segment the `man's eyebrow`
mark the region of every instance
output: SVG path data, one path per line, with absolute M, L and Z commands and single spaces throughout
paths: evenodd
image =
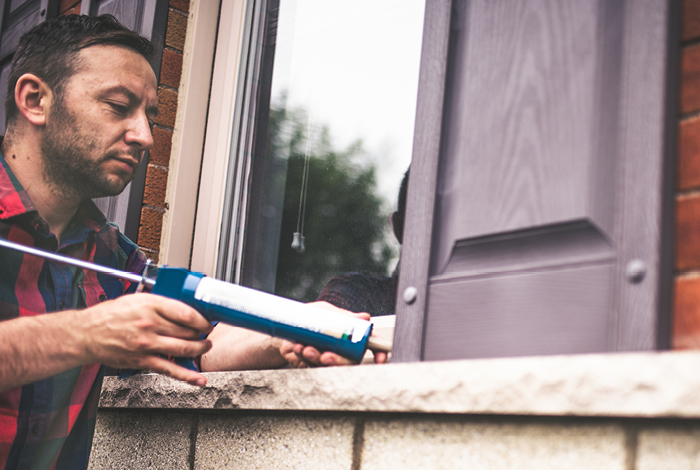
M 140 101 L 139 97 L 132 91 L 128 88 L 122 85 L 117 85 L 106 90 L 104 94 L 116 93 L 120 93 L 124 94 L 131 103 Z M 159 113 L 157 105 L 149 106 L 146 109 L 147 114 L 151 115 L 155 117 Z

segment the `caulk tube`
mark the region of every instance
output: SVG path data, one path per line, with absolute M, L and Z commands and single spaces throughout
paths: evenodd
M 159 272 L 152 293 L 180 300 L 194 308 L 209 320 L 214 320 L 264 333 L 298 343 L 312 346 L 322 351 L 331 351 L 349 359 L 359 362 L 363 358 L 372 329 L 371 322 L 309 305 L 252 289 L 218 280 L 179 268 L 162 267 Z

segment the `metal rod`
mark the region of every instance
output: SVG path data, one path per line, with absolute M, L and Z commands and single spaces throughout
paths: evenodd
M 0 238 L 0 246 L 36 256 L 89 270 L 98 272 L 119 278 L 123 278 L 136 283 L 142 282 L 150 287 L 155 286 L 155 280 L 146 278 L 138 274 L 122 271 L 112 268 L 95 264 L 81 260 L 19 244 Z

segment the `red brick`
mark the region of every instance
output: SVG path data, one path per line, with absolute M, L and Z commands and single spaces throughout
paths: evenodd
M 172 132 L 158 128 L 154 128 L 153 133 L 154 145 L 149 154 L 149 163 L 166 167 L 169 166 L 169 162 L 172 146 Z
M 174 88 L 179 88 L 181 76 L 183 59 L 183 54 L 169 50 L 163 50 L 163 56 L 160 74 L 160 84 Z
M 143 204 L 161 207 L 165 207 L 165 197 L 167 185 L 168 172 L 160 168 L 148 165 L 146 176 L 143 199 Z
M 142 210 L 138 238 L 138 244 L 152 250 L 158 251 L 160 246 L 163 215 L 159 212 L 150 208 L 144 207 Z
M 700 1 L 696 0 L 683 0 L 682 13 L 682 40 L 688 40 L 700 37 Z
M 185 12 L 189 12 L 189 10 L 190 0 L 170 0 L 169 5 L 169 7 L 177 9 Z
M 59 15 L 78 14 L 80 13 L 81 1 L 79 0 L 61 0 L 59 6 Z
M 168 18 L 165 41 L 166 45 L 175 49 L 182 51 L 184 48 L 185 39 L 187 27 L 187 17 L 177 12 L 169 11 Z
M 676 269 L 680 271 L 695 269 L 700 269 L 700 196 L 694 195 L 677 199 L 676 204 Z
M 700 277 L 694 277 L 692 278 L 678 278 L 675 280 L 674 297 L 674 307 L 673 330 L 672 344 L 674 349 L 696 349 L 700 348 Z
M 680 190 L 688 189 L 700 186 L 700 117 L 688 120 L 682 121 L 679 126 L 677 186 Z
M 680 107 L 682 114 L 700 109 L 700 45 L 694 45 L 683 49 L 681 53 L 681 80 Z
M 172 128 L 174 127 L 177 105 L 178 94 L 175 92 L 161 87 L 158 91 L 158 107 L 159 113 L 155 120 L 156 123 L 160 125 Z

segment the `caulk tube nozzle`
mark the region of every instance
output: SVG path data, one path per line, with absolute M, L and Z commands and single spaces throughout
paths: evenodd
M 392 342 L 383 338 L 379 338 L 375 336 L 370 336 L 367 342 L 367 347 L 375 351 L 379 351 L 388 353 L 392 351 Z
M 312 346 L 324 351 L 331 351 L 349 359 L 359 362 L 363 357 L 372 329 L 371 322 L 248 288 L 207 277 L 181 269 L 165 267 L 159 271 L 153 293 L 181 300 L 196 309 L 210 320 L 214 320 L 268 334 L 295 342 Z

